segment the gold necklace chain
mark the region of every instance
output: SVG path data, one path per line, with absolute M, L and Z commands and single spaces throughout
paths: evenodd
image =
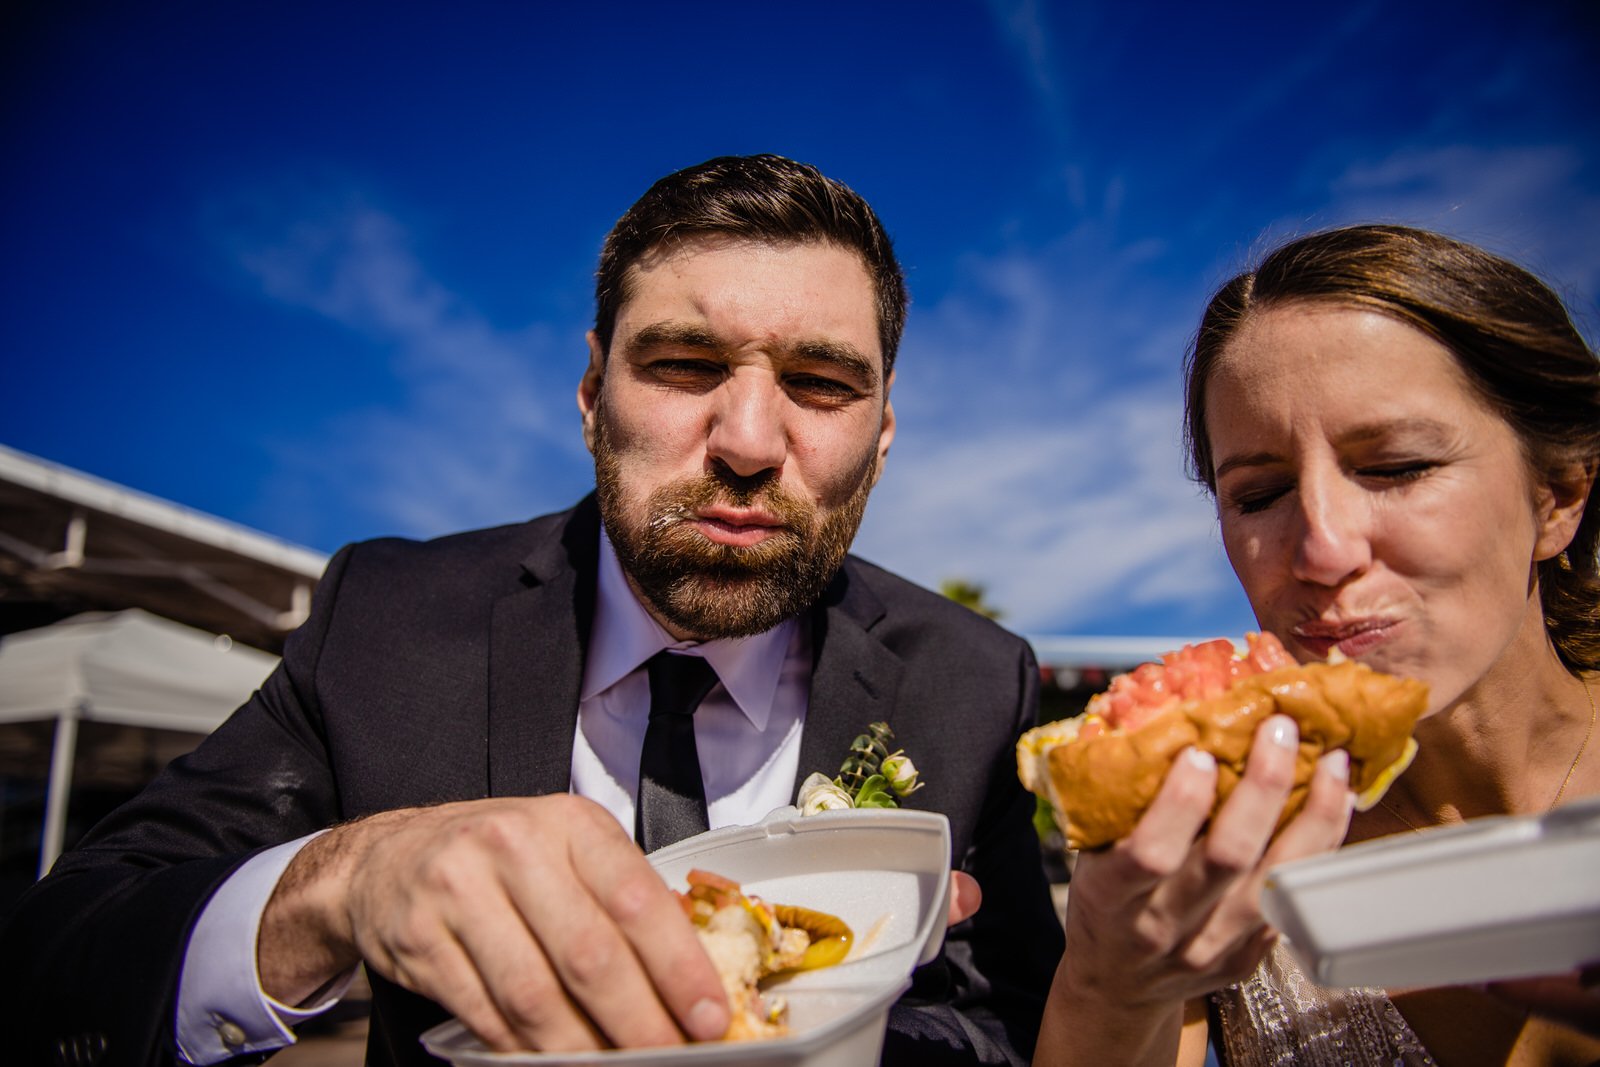
M 1581 677 L 1587 695 L 1591 713 L 1584 739 L 1558 790 L 1550 805 L 1550 809 L 1554 809 L 1559 802 L 1581 759 L 1593 734 L 1596 721 L 1596 706 L 1594 697 L 1587 677 Z
M 1590 716 L 1584 738 L 1556 793 L 1547 810 L 1553 810 L 1559 803 L 1586 750 L 1588 744 L 1593 734 L 1597 716 L 1595 699 L 1587 677 L 1580 677 L 1586 693 L 1590 710 Z M 1392 804 L 1386 796 L 1379 803 L 1406 826 L 1416 832 L 1423 832 L 1421 828 L 1411 821 Z

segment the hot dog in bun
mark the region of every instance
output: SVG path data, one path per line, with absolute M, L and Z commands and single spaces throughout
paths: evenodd
M 724 1041 L 749 1041 L 785 1036 L 789 1031 L 784 999 L 765 994 L 759 984 L 769 977 L 793 971 L 823 968 L 844 960 L 854 939 L 850 928 L 835 916 L 800 907 L 774 904 L 744 893 L 737 882 L 698 868 L 687 873 L 688 890 L 678 896 L 723 983 L 732 1015 Z
M 1296 719 L 1300 734 L 1294 787 L 1281 819 L 1285 822 L 1302 808 L 1316 762 L 1327 750 L 1344 749 L 1350 756 L 1350 783 L 1362 811 L 1374 804 L 1416 753 L 1411 732 L 1426 708 L 1427 688 L 1422 682 L 1383 674 L 1351 660 L 1298 665 L 1272 634 L 1249 634 L 1243 656 L 1225 638 L 1189 646 L 1113 679 L 1107 691 L 1092 698 L 1082 716 L 1043 725 L 1023 735 L 1017 746 L 1018 772 L 1025 787 L 1052 803 L 1070 848 L 1096 848 L 1127 835 L 1153 800 L 1175 758 L 1192 744 L 1216 756 L 1218 768 L 1217 808 L 1228 798 L 1243 771 L 1257 725 L 1278 711 Z

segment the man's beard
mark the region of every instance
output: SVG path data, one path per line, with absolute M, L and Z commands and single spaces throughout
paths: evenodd
M 630 576 L 649 607 L 676 630 L 701 640 L 751 636 L 765 631 L 814 605 L 843 562 L 861 521 L 872 486 L 875 457 L 867 456 L 849 498 L 825 516 L 807 501 L 783 490 L 774 474 L 743 478 L 722 467 L 654 490 L 646 502 L 643 523 L 631 522 L 627 514 L 620 465 L 606 434 L 604 411 L 596 413 L 594 436 L 597 488 L 602 520 L 625 573 Z M 698 509 L 720 503 L 741 507 L 756 504 L 779 519 L 781 525 L 755 546 L 737 546 L 712 542 L 691 525 Z

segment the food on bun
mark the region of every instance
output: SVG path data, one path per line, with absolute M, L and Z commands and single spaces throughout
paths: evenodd
M 799 907 L 771 904 L 742 892 L 738 883 L 713 873 L 696 869 L 686 874 L 689 890 L 678 895 L 723 983 L 731 1011 L 731 1022 L 723 1040 L 740 1041 L 780 1037 L 788 1033 L 787 1007 L 782 998 L 765 995 L 758 984 L 770 976 L 792 971 L 816 969 L 840 962 L 847 955 L 853 936 L 849 926 L 834 916 Z
M 1091 699 L 1084 714 L 1027 731 L 1017 745 L 1018 774 L 1026 788 L 1051 802 L 1070 848 L 1096 848 L 1127 835 L 1153 800 L 1175 758 L 1191 745 L 1217 757 L 1218 781 L 1215 814 L 1242 775 L 1257 725 L 1279 711 L 1297 720 L 1300 735 L 1294 786 L 1281 818 L 1285 822 L 1302 808 L 1317 759 L 1329 750 L 1344 749 L 1350 756 L 1350 783 L 1360 811 L 1373 806 L 1417 750 L 1411 733 L 1426 708 L 1426 684 L 1381 673 L 1337 655 L 1327 663 L 1297 664 L 1272 634 L 1249 634 L 1243 655 L 1225 638 L 1185 647 L 1112 679 L 1107 690 Z

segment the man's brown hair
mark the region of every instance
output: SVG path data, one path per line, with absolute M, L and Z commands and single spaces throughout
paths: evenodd
M 885 378 L 892 369 L 905 320 L 909 295 L 888 234 L 867 202 L 847 186 L 822 174 L 816 167 L 773 154 L 718 157 L 661 178 L 620 218 L 605 240 L 597 272 L 595 331 L 603 351 L 609 352 L 617 315 L 629 294 L 629 272 L 649 251 L 686 238 L 716 234 L 777 244 L 825 242 L 859 254 L 874 285 Z

